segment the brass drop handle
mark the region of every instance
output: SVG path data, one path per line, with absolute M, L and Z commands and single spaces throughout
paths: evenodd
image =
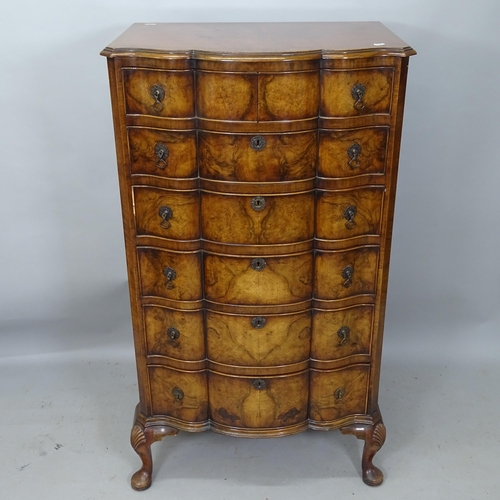
M 256 258 L 252 259 L 251 264 L 252 269 L 256 270 L 257 271 L 261 271 L 265 268 L 267 264 L 265 260 L 265 259 L 258 257 L 260 258 Z
M 163 87 L 159 84 L 154 84 L 150 89 L 150 95 L 154 98 L 154 102 L 152 106 L 157 112 L 161 112 L 163 109 L 163 105 L 161 101 L 164 99 L 165 95 L 165 91 Z
M 340 346 L 344 346 L 347 342 L 350 334 L 350 328 L 347 326 L 342 326 L 337 332 L 337 334 L 340 340 L 339 344 Z
M 176 271 L 173 268 L 169 267 L 165 267 L 163 270 L 163 275 L 164 275 L 166 279 L 165 286 L 169 290 L 174 288 L 175 286 L 173 282 L 176 279 L 177 275 Z
M 345 227 L 349 230 L 353 229 L 356 225 L 354 218 L 357 214 L 357 210 L 356 206 L 349 206 L 345 209 L 344 214 L 344 218 L 348 221 L 345 223 Z
M 345 288 L 349 288 L 352 284 L 352 280 L 354 272 L 354 269 L 352 265 L 347 265 L 342 271 L 342 278 L 346 281 L 344 281 L 343 285 Z
M 262 390 L 266 388 L 266 381 L 263 379 L 255 379 L 252 384 L 255 389 L 258 390 Z
M 347 153 L 350 159 L 348 163 L 349 167 L 353 170 L 359 167 L 360 166 L 360 162 L 359 157 L 361 155 L 362 151 L 362 147 L 356 142 L 355 142 L 348 148 Z
M 156 160 L 156 164 L 157 168 L 164 170 L 168 165 L 167 161 L 169 154 L 169 150 L 167 146 L 165 144 L 161 143 L 156 143 L 155 146 L 155 155 L 158 159 Z
M 257 211 L 261 211 L 265 209 L 266 205 L 266 201 L 264 197 L 260 196 L 256 196 L 251 199 L 251 206 L 253 210 Z
M 160 226 L 164 229 L 168 229 L 171 227 L 171 223 L 168 221 L 173 218 L 173 213 L 172 209 L 168 206 L 161 206 L 158 213 L 162 220 L 161 219 Z
M 260 151 L 264 149 L 265 148 L 267 143 L 265 138 L 262 136 L 258 135 L 251 138 L 250 143 L 251 148 L 256 151 Z
M 351 90 L 351 94 L 352 96 L 355 101 L 353 105 L 353 106 L 357 111 L 361 111 L 365 108 L 365 104 L 363 100 L 363 96 L 364 97 L 366 92 L 366 88 L 363 84 L 359 83 L 355 85 L 354 85 Z
M 180 336 L 180 334 L 179 330 L 174 327 L 169 327 L 167 331 L 167 334 L 171 341 L 174 342 L 178 340 Z
M 265 327 L 266 323 L 267 322 L 265 318 L 260 316 L 258 316 L 253 318 L 252 318 L 251 322 L 253 327 L 256 329 L 261 329 Z
M 338 403 L 342 401 L 345 395 L 346 391 L 344 387 L 339 387 L 334 393 L 335 402 Z
M 181 401 L 184 397 L 184 393 L 180 388 L 176 387 L 171 391 L 174 397 L 174 398 L 177 402 Z

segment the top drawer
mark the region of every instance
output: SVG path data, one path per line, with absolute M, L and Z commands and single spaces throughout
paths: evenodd
M 122 68 L 126 110 L 127 114 L 147 115 L 172 118 L 189 118 L 194 116 L 194 80 L 193 71 L 188 70 L 182 71 L 171 71 L 148 69 Z
M 352 117 L 373 114 L 390 114 L 394 76 L 394 67 L 381 67 L 368 69 L 352 70 L 322 70 L 321 100 L 321 116 L 332 117 Z

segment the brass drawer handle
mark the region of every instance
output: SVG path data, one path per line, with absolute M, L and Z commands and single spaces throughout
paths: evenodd
M 161 217 L 162 221 L 160 222 L 160 226 L 164 229 L 168 229 L 172 226 L 171 225 L 169 221 L 173 217 L 173 213 L 172 209 L 168 206 L 161 206 L 159 210 L 159 216 Z
M 358 84 L 354 85 L 352 89 L 351 90 L 351 94 L 353 98 L 355 101 L 353 105 L 353 106 L 357 111 L 361 111 L 365 108 L 365 104 L 363 100 L 363 98 L 365 95 L 366 91 L 366 87 L 362 84 L 358 83 Z
M 167 161 L 169 154 L 169 150 L 167 146 L 165 144 L 161 143 L 156 143 L 155 146 L 155 154 L 158 159 L 157 158 L 156 164 L 157 168 L 164 170 L 168 165 Z
M 253 210 L 257 211 L 261 211 L 265 209 L 266 205 L 266 201 L 264 197 L 260 196 L 257 196 L 251 199 L 251 206 Z
M 356 225 L 354 218 L 357 214 L 357 210 L 356 206 L 349 206 L 345 209 L 344 214 L 344 218 L 348 221 L 345 223 L 345 227 L 350 230 L 354 228 Z
M 161 112 L 163 109 L 163 104 L 160 102 L 164 99 L 165 95 L 165 91 L 163 87 L 159 84 L 154 84 L 150 89 L 150 94 L 153 98 L 155 101 L 153 105 L 152 106 L 157 112 Z
M 165 286 L 167 289 L 173 289 L 175 286 L 173 282 L 173 280 L 175 280 L 177 276 L 176 272 L 173 268 L 169 267 L 165 267 L 163 270 L 163 275 L 164 275 L 166 279 Z
M 253 327 L 256 329 L 261 329 L 265 327 L 267 321 L 266 320 L 264 317 L 257 316 L 257 317 L 252 318 L 251 322 Z
M 344 387 L 341 387 L 337 389 L 336 390 L 334 393 L 335 402 L 337 403 L 342 402 L 343 399 L 345 395 L 346 391 Z
M 169 327 L 167 331 L 167 334 L 173 343 L 174 342 L 178 340 L 180 336 L 180 332 L 174 327 Z
M 181 401 L 184 397 L 184 393 L 180 388 L 176 387 L 171 391 L 176 401 Z
M 360 156 L 362 152 L 362 148 L 361 147 L 358 143 L 354 142 L 349 148 L 347 151 L 347 153 L 350 159 L 348 163 L 349 167 L 353 170 L 359 167 L 360 166 L 360 162 L 359 157 Z
M 352 265 L 347 265 L 342 271 L 342 278 L 346 281 L 344 281 L 343 285 L 345 288 L 349 288 L 352 284 L 352 280 L 354 272 L 354 269 Z
M 337 332 L 338 338 L 339 336 L 340 341 L 339 346 L 343 346 L 347 343 L 350 333 L 350 328 L 347 326 L 342 326 Z
M 251 148 L 255 150 L 255 151 L 259 151 L 263 150 L 266 146 L 266 140 L 264 137 L 259 135 L 260 136 L 255 136 L 251 138 L 250 143 Z
M 266 266 L 267 264 L 264 258 L 253 258 L 251 262 L 251 266 L 254 270 L 258 271 L 262 271 Z
M 262 379 L 255 379 L 252 384 L 255 389 L 258 390 L 262 390 L 266 388 L 266 381 Z

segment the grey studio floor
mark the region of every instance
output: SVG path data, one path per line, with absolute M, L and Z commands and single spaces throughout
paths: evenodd
M 203 500 L 246 499 L 260 500 L 329 499 L 500 499 L 500 482 L 498 452 L 500 432 L 495 420 L 500 408 L 498 393 L 500 370 L 496 355 L 453 350 L 446 354 L 445 344 L 452 333 L 435 332 L 437 340 L 431 349 L 419 344 L 417 331 L 402 335 L 395 314 L 388 314 L 381 383 L 380 404 L 388 432 L 387 442 L 374 461 L 385 473 L 385 482 L 378 488 L 369 488 L 359 479 L 362 442 L 334 431 L 322 432 L 309 431 L 282 439 L 238 439 L 207 432 L 197 434 L 181 433 L 153 445 L 155 467 L 153 485 L 148 491 L 137 493 L 130 488 L 130 478 L 141 462 L 129 445 L 129 434 L 137 392 L 126 284 L 82 303 L 66 320 L 31 323 L 16 322 L 2 325 L 0 360 L 1 434 L 0 472 L 2 499 L 141 499 Z

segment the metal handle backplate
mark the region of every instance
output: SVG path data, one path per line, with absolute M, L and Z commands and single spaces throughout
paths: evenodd
M 176 401 L 181 401 L 184 397 L 184 393 L 180 388 L 176 387 L 171 391 Z

